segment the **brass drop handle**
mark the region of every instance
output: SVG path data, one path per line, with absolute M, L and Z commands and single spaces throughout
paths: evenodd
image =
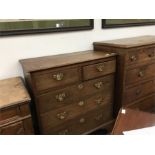
M 84 101 L 81 101 L 77 104 L 80 106 L 84 106 Z
M 62 73 L 57 73 L 59 74 L 54 74 L 53 77 L 55 80 L 59 81 L 63 80 L 64 76 L 64 74 Z
M 138 74 L 139 77 L 143 77 L 144 76 L 144 72 L 142 71 L 141 70 Z
M 85 123 L 85 119 L 83 118 L 82 118 L 78 121 L 81 123 Z
M 98 82 L 93 85 L 98 89 L 100 89 L 102 87 L 103 83 L 104 82 Z
M 66 135 L 70 132 L 68 131 L 70 130 L 66 129 L 64 130 L 60 132 L 59 131 L 59 135 Z
M 64 120 L 66 117 L 67 113 L 66 112 L 62 112 L 62 113 L 57 114 L 57 118 L 61 120 Z
M 101 65 L 97 65 L 96 68 L 99 72 L 102 72 L 104 70 L 105 64 L 99 64 Z
M 137 59 L 135 55 L 132 55 L 130 58 L 131 61 L 136 61 Z
M 63 93 L 56 95 L 56 99 L 60 102 L 64 101 L 65 97 L 66 99 L 66 95 L 63 91 Z
M 99 115 L 95 117 L 95 120 L 99 121 L 100 120 L 103 118 L 103 114 L 99 114 Z

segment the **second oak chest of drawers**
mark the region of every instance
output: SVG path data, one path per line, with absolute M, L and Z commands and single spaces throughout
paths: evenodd
M 115 71 L 115 54 L 111 54 L 107 53 L 90 51 L 83 51 L 70 54 L 65 54 L 61 55 L 36 58 L 22 60 L 20 61 L 23 67 L 25 78 L 35 106 L 38 123 L 39 134 L 88 134 L 93 131 L 101 127 L 105 128 L 109 128 L 110 124 L 113 123 L 113 119 L 112 115 L 113 111 L 113 98 Z
M 94 49 L 97 50 L 101 51 L 101 50 L 110 52 L 114 52 L 118 54 L 117 59 L 117 75 L 115 97 L 115 102 L 114 106 L 115 111 L 115 115 L 117 115 L 118 111 L 121 106 L 124 106 L 137 109 L 151 112 L 155 112 L 155 36 L 141 36 L 139 37 L 127 38 L 123 39 L 113 40 L 109 41 L 97 42 L 94 43 Z

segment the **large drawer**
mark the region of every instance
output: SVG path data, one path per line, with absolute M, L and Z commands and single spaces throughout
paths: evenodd
M 16 120 L 16 117 L 22 117 L 26 116 L 30 114 L 29 104 L 27 102 L 26 104 L 18 105 L 16 105 L 8 107 L 1 109 L 0 110 L 0 117 L 1 115 L 0 119 L 0 123 L 2 121 L 6 121 L 14 117 Z
M 155 110 L 155 94 L 153 95 L 152 95 L 142 100 L 141 100 L 137 103 L 129 105 L 128 107 L 134 109 L 145 111 L 149 112 L 153 112 L 154 114 Z
M 80 79 L 81 77 L 80 70 L 77 66 L 75 67 L 65 67 L 58 69 L 50 69 L 45 71 L 35 72 L 32 75 L 35 88 L 37 91 L 41 91 L 46 90 L 52 88 L 60 87 L 64 86 L 68 84 L 72 84 L 78 82 Z
M 103 62 L 89 65 L 83 67 L 83 74 L 84 80 L 86 80 L 98 77 L 112 73 L 116 72 L 115 71 L 116 65 L 116 61 L 114 60 L 108 61 L 104 61 L 103 59 Z
M 47 127 L 52 126 L 54 127 L 58 125 L 62 124 L 78 116 L 91 110 L 96 108 L 100 109 L 102 105 L 107 105 L 111 103 L 112 103 L 112 94 L 105 96 L 101 94 L 97 94 L 97 95 L 91 97 L 86 100 L 82 100 L 77 103 L 67 106 L 54 110 L 48 111 L 50 112 L 45 113 L 40 116 L 41 117 L 41 121 L 44 128 L 49 128 Z
M 127 56 L 127 64 L 129 65 L 136 64 L 146 61 L 144 62 L 149 62 L 150 60 L 155 58 L 155 47 L 151 47 L 149 48 L 135 49 L 129 52 Z
M 55 127 L 49 125 L 48 127 L 43 127 L 43 133 L 46 134 L 62 135 L 67 134 L 67 135 L 80 134 L 85 133 L 96 128 L 104 123 L 112 120 L 112 111 L 113 107 L 112 104 L 108 104 L 104 105 L 99 108 L 97 108 L 88 112 L 89 113 L 82 114 L 71 120 L 65 123 Z
M 150 64 L 152 65 L 147 65 L 137 68 L 130 70 L 127 71 L 126 78 L 126 85 L 127 85 L 137 82 L 141 80 L 144 80 L 148 78 L 155 77 L 155 64 Z
M 63 107 L 74 103 L 77 102 L 77 103 L 84 99 L 82 98 L 88 98 L 88 97 L 93 95 L 96 93 L 102 93 L 103 97 L 105 97 L 113 94 L 114 80 L 114 75 L 110 75 L 101 78 L 85 82 L 62 89 L 52 92 L 41 95 L 37 97 L 37 106 L 39 110 L 40 113 L 44 113 L 54 109 L 57 108 Z
M 155 90 L 154 81 L 152 80 L 150 81 L 144 82 L 139 84 L 136 86 L 128 88 L 125 90 L 123 98 L 123 105 L 127 105 L 127 104 L 131 103 L 137 99 L 138 99 L 145 96 L 150 94 L 154 92 Z

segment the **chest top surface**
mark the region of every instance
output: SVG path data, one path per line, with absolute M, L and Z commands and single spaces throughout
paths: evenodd
M 98 51 L 81 51 L 83 52 L 78 52 L 63 54 L 51 56 L 47 56 L 34 58 L 20 60 L 20 62 L 22 65 L 25 72 L 30 72 L 37 71 L 41 70 L 48 69 L 56 67 L 60 67 L 68 65 L 76 64 L 77 63 L 81 63 L 83 62 L 95 60 L 105 58 L 112 57 L 116 55 L 115 53 L 109 54 L 108 52 Z
M 94 47 L 95 45 L 99 45 L 110 46 L 120 48 L 130 48 L 142 46 L 148 45 L 155 44 L 155 36 L 147 35 L 149 36 L 141 36 L 137 37 L 127 38 L 112 40 L 98 42 L 94 42 Z
M 133 130 L 142 128 L 154 126 L 155 122 L 155 114 L 151 113 L 143 112 L 144 111 L 135 110 L 127 108 L 124 109 L 120 109 L 120 111 L 117 117 L 117 119 L 114 126 L 113 131 L 112 133 L 115 134 L 122 134 L 124 130 L 125 131 Z
M 12 78 L 1 80 L 0 81 L 0 109 L 17 104 L 25 102 L 30 101 L 30 98 L 28 93 L 26 89 L 23 84 L 22 79 L 19 77 L 14 77 L 16 78 Z

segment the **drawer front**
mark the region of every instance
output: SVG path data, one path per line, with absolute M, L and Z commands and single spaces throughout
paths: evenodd
M 57 108 L 63 107 L 74 103 L 77 102 L 78 102 L 84 98 L 87 98 L 87 96 L 93 95 L 93 94 L 102 92 L 103 96 L 106 96 L 109 92 L 109 95 L 111 95 L 113 91 L 114 83 L 114 77 L 113 75 L 109 75 L 95 80 L 93 80 L 75 85 L 53 92 L 38 96 L 37 100 L 37 104 L 39 111 L 41 114 Z
M 107 92 L 107 96 L 106 96 L 102 94 L 98 94 L 89 98 L 85 100 L 81 100 L 78 102 L 69 106 L 67 106 L 54 110 L 52 110 L 48 112 L 41 115 L 41 120 L 43 128 L 48 128 L 49 126 L 54 127 L 58 125 L 63 124 L 69 120 L 70 120 L 82 114 L 82 113 L 86 113 L 86 112 L 96 108 L 100 109 L 101 107 L 101 106 L 110 104 L 111 102 L 112 104 L 112 94 L 110 91 L 109 94 Z M 48 122 L 47 120 L 48 118 Z
M 155 64 L 150 64 L 152 65 L 148 65 L 137 68 L 130 70 L 127 71 L 126 78 L 126 85 L 133 84 L 131 83 L 137 82 L 141 80 L 144 80 L 148 78 L 155 77 Z
M 77 67 L 71 68 L 71 67 L 66 68 L 68 67 L 59 69 L 45 71 L 34 73 L 33 72 L 32 78 L 33 76 L 33 81 L 35 85 L 36 90 L 39 91 L 46 90 L 51 88 L 60 87 L 64 86 L 68 84 L 72 84 L 77 82 L 79 81 L 81 77 L 79 68 Z
M 48 127 L 43 129 L 43 133 L 46 134 L 63 135 L 83 134 L 90 131 L 88 130 L 90 130 L 94 129 L 108 121 L 112 120 L 112 104 L 106 104 L 108 105 L 104 105 L 99 108 L 93 110 L 88 112 L 89 113 L 82 114 L 71 120 L 59 126 L 57 126 L 53 128 L 52 126 L 48 126 Z
M 155 110 L 155 95 L 148 97 L 143 100 L 139 102 L 128 106 L 130 108 L 144 111 L 149 112 L 153 112 L 154 114 Z
M 15 117 L 19 117 L 20 115 L 20 110 L 18 106 L 14 106 L 16 107 L 11 107 L 0 110 L 0 116 L 1 114 L 0 121 L 4 121 L 11 118 Z
M 128 55 L 127 56 L 127 64 L 130 65 L 138 63 L 145 61 L 148 62 L 153 59 L 155 58 L 155 47 L 150 47 L 152 48 L 142 48 L 144 49 L 130 51 Z
M 123 105 L 125 105 L 131 103 L 137 99 L 138 99 L 145 96 L 146 95 L 147 95 L 154 92 L 155 91 L 155 87 L 153 87 L 154 85 L 154 81 L 151 81 L 147 82 L 140 84 L 137 86 L 130 88 L 126 89 L 126 90 L 123 97 Z
M 15 123 L 4 127 L 0 128 L 0 134 L 3 135 L 23 135 L 24 133 L 23 123 L 21 122 L 17 122 L 19 123 Z
M 26 116 L 30 114 L 29 106 L 28 102 L 27 104 L 19 105 L 11 107 L 6 107 L 8 108 L 2 109 L 0 111 L 0 117 L 1 115 L 0 120 L 1 121 L 6 121 L 14 117 L 16 119 L 18 117 L 22 117 Z
M 113 73 L 115 72 L 115 68 L 116 62 L 115 60 L 110 60 L 112 61 L 105 61 L 105 62 L 103 61 L 102 63 L 98 63 L 86 66 L 83 67 L 83 74 L 84 80 L 86 80 L 102 76 L 108 74 Z

